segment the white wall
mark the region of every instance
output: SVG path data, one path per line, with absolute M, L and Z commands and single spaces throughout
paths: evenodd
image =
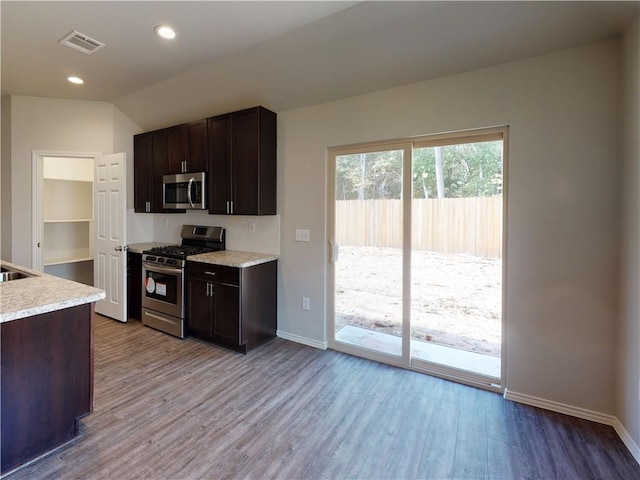
M 11 205 L 11 162 L 9 161 L 11 154 L 11 128 L 10 115 L 11 101 L 10 97 L 2 97 L 0 102 L 1 116 L 1 131 L 0 184 L 1 191 L 0 194 L 0 258 L 5 259 L 11 258 L 11 222 L 12 218 Z
M 634 23 L 625 33 L 623 40 L 623 115 L 624 120 L 623 133 L 623 154 L 621 280 L 621 290 L 620 327 L 618 333 L 616 348 L 618 355 L 617 362 L 616 415 L 636 444 L 640 446 L 640 400 L 639 396 L 640 379 L 640 193 L 640 19 L 636 19 Z
M 326 147 L 368 141 L 505 124 L 510 126 L 507 282 L 508 367 L 506 385 L 509 390 L 609 414 L 614 413 L 614 339 L 617 311 L 619 220 L 619 70 L 617 41 L 610 41 L 458 75 L 279 114 L 279 202 L 282 221 L 278 328 L 286 334 L 320 344 L 326 341 L 325 283 Z M 293 242 L 295 228 L 310 228 L 311 243 Z M 312 310 L 304 313 L 299 305 L 302 295 L 311 297 Z
M 280 219 L 279 215 L 267 216 L 240 216 L 210 215 L 205 211 L 188 211 L 184 214 L 145 214 L 154 218 L 153 239 L 160 242 L 179 243 L 181 227 L 185 224 L 215 226 L 225 227 L 226 249 L 279 255 L 280 251 Z
M 81 101 L 33 97 L 11 96 L 7 115 L 11 129 L 10 138 L 3 138 L 3 149 L 6 140 L 10 142 L 10 155 L 2 154 L 3 172 L 5 172 L 5 162 L 10 162 L 11 197 L 7 206 L 3 197 L 3 217 L 6 208 L 11 208 L 10 230 L 3 223 L 2 236 L 2 243 L 9 242 L 11 246 L 10 258 L 14 263 L 31 267 L 32 219 L 32 152 L 36 150 L 54 152 L 112 153 L 115 145 L 121 146 L 122 138 L 126 136 L 132 137 L 134 125 L 115 109 L 111 104 L 103 102 Z

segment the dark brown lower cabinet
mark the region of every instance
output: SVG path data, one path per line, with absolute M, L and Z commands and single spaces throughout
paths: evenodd
M 78 434 L 78 420 L 93 410 L 93 347 L 92 304 L 86 304 L 8 322 L 0 323 L 1 350 L 1 474 L 5 473 L 66 443 Z
M 141 291 L 142 287 L 142 254 L 135 252 L 127 252 L 127 290 L 128 314 L 129 318 L 141 319 L 141 307 L 142 295 Z
M 275 336 L 277 325 L 277 260 L 243 268 L 238 268 L 190 261 L 187 266 L 188 276 L 187 326 L 190 333 L 199 338 L 219 344 L 243 353 L 267 341 Z

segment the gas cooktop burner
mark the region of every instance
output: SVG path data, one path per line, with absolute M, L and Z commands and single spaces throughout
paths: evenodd
M 224 227 L 183 225 L 181 233 L 182 243 L 178 245 L 172 245 L 156 247 L 143 251 L 143 261 L 176 265 L 179 265 L 176 261 L 168 262 L 163 259 L 167 258 L 176 259 L 181 260 L 180 265 L 184 266 L 187 257 L 204 253 L 225 250 L 225 242 Z
M 178 258 L 183 259 L 189 256 L 215 251 L 214 248 L 184 245 L 168 245 L 170 246 L 155 247 L 145 251 L 145 253 L 150 254 L 160 255 L 173 258 Z

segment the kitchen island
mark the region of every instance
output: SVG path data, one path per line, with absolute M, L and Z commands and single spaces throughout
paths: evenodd
M 38 272 L 3 261 L 1 269 L 19 273 L 20 278 L 0 282 L 0 314 L 1 414 L 0 473 L 3 475 L 71 441 L 78 434 L 78 420 L 93 410 L 93 336 L 92 317 L 93 303 L 105 297 L 105 292 L 96 288 Z

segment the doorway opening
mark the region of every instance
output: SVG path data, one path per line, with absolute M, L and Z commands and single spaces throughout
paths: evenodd
M 393 144 L 376 144 L 330 150 L 329 238 L 330 242 L 329 291 L 331 316 L 329 340 L 332 348 L 390 363 L 499 389 L 503 368 L 503 272 L 505 187 L 503 182 L 506 156 L 506 127 L 417 138 Z
M 97 287 L 106 291 L 106 298 L 97 302 L 95 308 L 97 312 L 123 322 L 127 322 L 126 307 L 126 249 L 126 158 L 124 153 L 105 155 L 94 153 L 32 151 L 33 174 L 32 203 L 34 209 L 32 228 L 32 264 L 34 269 L 50 274 Z
M 93 285 L 93 234 L 94 223 L 93 202 L 94 156 L 79 154 L 52 154 L 35 152 L 36 169 L 34 195 L 34 236 L 33 265 L 38 270 L 57 276 L 89 285 Z

